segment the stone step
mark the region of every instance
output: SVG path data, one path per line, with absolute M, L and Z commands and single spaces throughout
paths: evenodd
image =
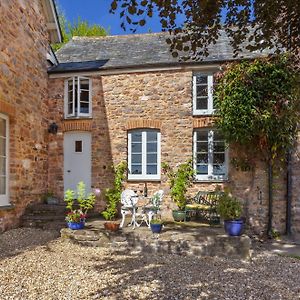
M 246 235 L 238 237 L 230 237 L 224 234 L 221 228 L 175 228 L 166 226 L 161 234 L 152 234 L 148 227 L 141 227 L 134 230 L 130 228 L 124 228 L 116 232 L 110 232 L 105 230 L 101 221 L 97 220 L 94 224 L 88 222 L 84 230 L 71 230 L 65 227 L 61 231 L 61 238 L 68 239 L 74 243 L 84 245 L 82 246 L 105 247 L 119 251 L 133 251 L 143 253 L 162 253 L 185 255 L 219 257 L 227 257 L 241 259 L 249 259 L 251 255 L 251 239 Z
M 38 228 L 46 230 L 61 230 L 62 228 L 66 228 L 66 222 L 64 221 L 45 222 L 40 222 L 37 220 L 26 220 L 21 223 L 22 227 Z
M 58 220 L 59 221 L 65 220 L 65 215 L 50 215 L 42 214 L 44 215 L 31 214 L 27 214 L 22 216 L 22 220 L 30 220 L 43 222 L 56 221 Z

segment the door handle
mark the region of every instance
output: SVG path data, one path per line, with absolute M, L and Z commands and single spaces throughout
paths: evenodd
M 68 173 L 72 172 L 70 171 L 72 170 L 67 170 Z

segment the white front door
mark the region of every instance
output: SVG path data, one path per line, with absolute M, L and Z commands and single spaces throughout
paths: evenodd
M 0 115 L 0 206 L 10 205 L 9 204 L 9 161 L 8 163 L 9 157 L 9 121 L 8 116 L 1 114 Z
M 85 182 L 87 192 L 91 192 L 91 133 L 87 132 L 66 132 L 64 135 L 64 192 L 68 189 L 76 190 L 77 184 L 81 181 Z

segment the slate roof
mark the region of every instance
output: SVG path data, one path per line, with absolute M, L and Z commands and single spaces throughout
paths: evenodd
M 182 64 L 194 64 L 197 62 L 179 62 L 178 58 L 173 58 L 169 50 L 169 46 L 166 42 L 166 38 L 168 37 L 169 33 L 153 33 L 149 34 L 137 34 L 118 36 L 96 37 L 75 37 L 58 51 L 56 53 L 58 59 L 61 64 L 49 70 L 49 73 L 55 73 L 93 70 L 123 69 L 124 68 L 138 68 L 158 66 L 166 66 Z M 233 60 L 233 50 L 229 43 L 227 36 L 223 33 L 218 40 L 216 44 L 209 47 L 209 56 L 204 58 L 200 63 L 208 63 L 221 62 Z M 262 52 L 250 52 L 246 50 L 242 53 L 244 58 L 254 58 L 262 55 Z

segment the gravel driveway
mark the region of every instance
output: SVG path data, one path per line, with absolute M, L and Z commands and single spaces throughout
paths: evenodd
M 58 239 L 55 232 L 48 232 L 32 229 L 15 229 L 0 235 L 0 299 L 26 300 L 31 299 L 126 299 L 242 299 L 300 299 L 300 260 L 269 254 L 263 251 L 255 252 L 252 262 L 212 258 L 197 258 L 174 255 L 162 255 L 130 253 L 123 253 L 117 250 L 112 252 L 108 249 L 83 247 Z

